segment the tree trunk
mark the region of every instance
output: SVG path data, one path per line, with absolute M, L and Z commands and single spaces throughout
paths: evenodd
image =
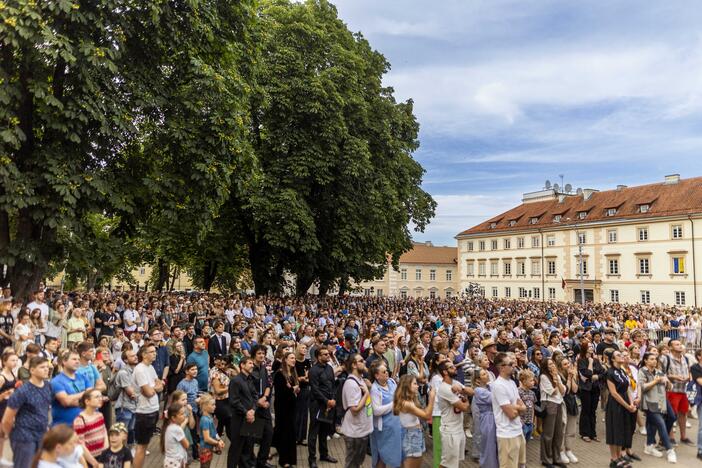
M 97 273 L 95 272 L 91 272 L 87 274 L 86 289 L 89 292 L 93 290 L 95 286 L 97 278 Z
M 344 294 L 348 291 L 349 285 L 349 279 L 346 275 L 339 280 L 339 290 L 338 295 L 341 296 L 346 295 Z
M 164 288 L 167 284 L 169 276 L 169 263 L 162 258 L 159 258 L 157 265 L 158 271 L 157 282 L 155 286 L 155 290 L 162 292 Z
M 298 297 L 301 297 L 307 294 L 307 292 L 314 282 L 313 276 L 308 274 L 298 273 L 296 277 L 296 285 L 295 292 Z
M 253 242 L 249 244 L 249 262 L 250 264 L 255 293 L 259 295 L 279 294 L 281 292 L 282 278 L 282 268 L 273 257 L 269 250 L 260 243 Z
M 213 284 L 217 274 L 218 268 L 218 262 L 213 260 L 209 260 L 204 264 L 203 279 L 203 287 L 204 291 L 209 292 Z
M 176 280 L 180 275 L 180 268 L 178 266 L 174 267 L 174 268 L 170 283 L 169 290 L 169 291 L 173 291 Z

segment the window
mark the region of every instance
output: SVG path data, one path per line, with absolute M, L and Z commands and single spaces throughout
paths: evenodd
M 586 233 L 582 232 L 580 233 L 578 233 L 578 243 L 581 244 L 586 244 L 587 236 L 586 238 Z
M 408 298 L 407 297 L 407 291 L 405 290 L 401 290 L 400 293 L 400 297 L 404 299 Z
M 537 224 L 539 220 L 539 218 L 537 217 L 533 217 L 531 218 L 530 219 L 530 224 Z
M 524 243 L 525 245 L 524 238 L 525 237 L 520 237 L 518 238 L 517 239 L 517 248 L 521 249 L 524 248 Z
M 648 240 L 648 228 L 639 228 L 638 231 L 638 240 L 640 241 L 644 241 Z
M 540 260 L 532 260 L 531 265 L 531 274 L 534 275 L 541 275 Z
M 641 303 L 646 304 L 650 304 L 651 299 L 650 296 L 650 291 L 646 290 L 642 290 L 641 293 Z
M 364 289 L 364 295 L 366 296 L 370 296 L 371 294 L 371 289 Z
M 491 243 L 491 249 L 493 250 L 497 250 L 498 248 L 498 241 L 496 240 L 492 240 Z
M 533 296 L 535 299 L 539 299 L 540 297 L 540 288 L 536 287 L 534 287 L 533 290 Z
M 479 241 L 479 249 L 480 251 L 484 251 L 485 249 L 485 241 Z
M 684 306 L 686 303 L 685 292 L 683 291 L 675 291 L 674 295 L 675 299 L 675 304 L 679 306 Z
M 558 214 L 559 215 L 555 215 L 553 219 L 554 223 L 560 223 L 562 218 L 562 215 Z
M 613 216 L 615 216 L 617 212 L 617 209 L 615 208 L 608 208 L 606 211 L 606 215 L 610 217 Z
M 610 275 L 618 275 L 619 273 L 619 263 L 617 259 L 610 259 L 608 263 L 609 270 L 608 268 L 608 270 Z
M 608 230 L 607 233 L 608 242 L 611 243 L 616 243 L 617 241 L 617 230 L 613 229 L 612 230 Z
M 470 261 L 469 260 L 466 264 L 466 268 L 467 276 L 474 276 L 474 263 Z
M 556 273 L 556 263 L 554 260 L 551 260 L 547 261 L 547 274 L 551 275 L 555 275 Z
M 445 293 L 445 297 L 448 299 L 450 299 L 452 296 L 452 292 L 450 291 L 446 291 Z
M 650 274 L 650 262 L 648 258 L 640 258 L 639 261 L 639 274 Z
M 511 276 L 511 262 L 505 262 L 504 265 L 504 275 L 507 276 Z
M 550 246 L 555 246 L 555 236 L 551 235 L 547 236 L 547 246 L 552 247 Z
M 496 228 L 497 224 L 496 222 L 491 222 L 490 225 L 490 229 L 492 229 Z
M 511 243 L 510 239 L 504 239 L 503 244 L 504 249 L 510 249 L 511 247 Z
M 527 295 L 527 291 L 525 288 L 521 287 L 519 289 L 519 297 L 521 298 L 525 298 L 529 295 Z
M 422 278 L 422 270 L 420 269 L 416 269 L 415 272 L 415 280 L 421 280 Z
M 377 289 L 377 297 L 383 297 L 383 289 Z
M 430 271 L 430 281 L 435 281 L 436 279 L 436 270 L 432 269 Z
M 431 299 L 435 299 L 436 297 L 436 292 L 433 290 L 431 290 L 429 294 L 429 296 Z
M 682 225 L 673 225 L 672 228 L 672 238 L 675 239 L 682 239 L 683 237 L 683 229 Z
M 467 249 L 468 251 L 472 251 L 474 250 L 474 246 L 472 241 L 469 241 L 467 244 Z
M 492 287 L 492 297 L 497 298 L 498 296 L 498 288 L 496 287 Z
M 496 262 L 491 262 L 491 276 L 497 276 L 499 275 L 499 271 L 498 262 L 494 261 Z
M 511 296 L 511 288 L 509 287 L 505 287 L 505 296 L 506 298 L 510 298 Z
M 446 270 L 445 275 L 446 281 L 452 281 L 452 270 Z
M 509 222 L 509 226 L 512 227 L 516 225 L 517 221 L 515 220 L 510 220 Z
M 610 290 L 610 301 L 614 303 L 618 303 L 619 301 L 619 291 L 617 290 Z
M 141 268 L 140 269 L 140 273 L 139 271 L 140 276 L 146 275 L 145 274 L 145 268 L 143 267 Z
M 683 274 L 686 272 L 685 267 L 685 257 L 681 256 L 676 256 L 672 258 L 672 262 L 673 274 Z
M 407 280 L 407 269 L 403 268 L 402 270 L 401 268 L 401 280 Z
M 517 275 L 525 276 L 525 262 L 523 261 L 518 261 L 517 264 Z
M 641 213 L 645 213 L 649 212 L 650 208 L 650 205 L 648 204 L 642 204 L 640 205 L 639 206 L 639 212 Z
M 586 211 L 582 211 L 578 212 L 578 218 L 581 219 L 585 219 L 587 216 L 588 212 Z
M 548 298 L 552 300 L 556 299 L 556 288 L 550 287 L 548 289 Z
M 578 269 L 577 268 L 578 274 L 578 275 L 582 274 L 583 276 L 588 274 L 587 271 L 587 260 L 583 258 L 581 262 L 580 259 L 577 263 Z
M 485 262 L 480 262 L 479 265 L 479 276 L 485 276 L 486 274 L 486 266 Z
M 532 236 L 532 241 L 531 243 L 533 248 L 537 248 L 540 247 L 540 237 L 538 236 Z

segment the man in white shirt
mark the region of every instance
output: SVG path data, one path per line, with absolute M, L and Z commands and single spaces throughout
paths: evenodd
M 526 465 L 526 443 L 522 430 L 520 415 L 526 411 L 526 406 L 520 398 L 516 384 L 511 379 L 514 363 L 514 359 L 505 353 L 497 353 L 494 362 L 499 374 L 495 381 L 491 384 L 493 413 L 495 418 L 499 463 L 501 468 L 518 468 Z
M 31 314 L 31 312 L 38 308 L 41 310 L 41 318 L 43 323 L 47 323 L 49 313 L 49 309 L 48 305 L 44 301 L 44 291 L 40 289 L 35 292 L 34 301 L 28 304 L 28 308 Z
M 134 369 L 133 377 L 137 392 L 137 404 L 135 413 L 135 440 L 137 445 L 134 460 L 134 468 L 143 468 L 146 451 L 157 425 L 159 418 L 159 410 L 158 393 L 163 391 L 164 386 L 163 381 L 159 380 L 152 364 L 157 357 L 155 345 L 147 344 L 140 349 L 138 355 L 140 362 Z
M 455 365 L 449 361 L 443 361 L 438 368 L 442 381 L 438 387 L 437 398 L 441 414 L 441 420 L 440 429 L 442 449 L 441 456 L 441 466 L 445 468 L 458 468 L 460 463 L 465 457 L 465 445 L 466 439 L 463 427 L 463 413 L 469 410 L 470 406 L 467 399 L 461 398 L 458 393 L 464 393 L 464 386 L 454 380 L 457 372 Z
M 369 389 L 363 378 L 363 373 L 367 371 L 364 358 L 359 354 L 351 354 L 346 363 L 346 369 L 349 374 L 344 384 L 342 392 L 342 401 L 343 407 L 346 411 L 341 424 L 341 431 L 344 436 L 346 449 L 346 467 L 361 467 L 364 462 L 370 434 L 373 430 L 372 408 L 369 396 Z
M 139 313 L 136 309 L 136 302 L 131 302 L 128 308 L 124 311 L 123 316 L 123 321 L 125 333 L 128 336 L 133 332 L 140 326 L 141 322 L 141 318 Z

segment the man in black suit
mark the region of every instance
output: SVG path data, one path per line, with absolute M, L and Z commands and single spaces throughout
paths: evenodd
M 257 407 L 255 413 L 255 418 L 263 420 L 263 431 L 260 440 L 258 440 L 259 448 L 256 463 L 256 468 L 274 468 L 268 461 L 273 435 L 272 415 L 270 409 L 270 402 L 272 390 L 269 380 L 267 370 L 265 365 L 266 349 L 265 345 L 257 344 L 252 349 L 251 353 L 254 360 L 254 366 L 252 372 L 252 379 L 256 388 L 257 396 Z
M 315 349 L 316 364 L 311 367 L 309 372 L 310 392 L 310 423 L 308 437 L 308 456 L 310 468 L 317 468 L 316 455 L 317 438 L 319 442 L 320 461 L 334 463 L 338 461 L 329 455 L 327 443 L 327 435 L 333 434 L 333 425 L 319 420 L 318 418 L 329 412 L 329 418 L 334 419 L 335 415 L 334 409 L 337 403 L 334 399 L 335 393 L 335 377 L 333 368 L 329 365 L 330 357 L 329 350 L 325 347 Z
M 222 356 L 228 354 L 228 350 L 230 341 L 230 337 L 224 333 L 224 325 L 222 321 L 216 320 L 213 326 L 215 333 L 209 338 L 208 351 L 210 362 L 210 367 L 214 366 L 214 358 L 217 356 Z
M 255 466 L 253 454 L 253 438 L 241 435 L 242 428 L 245 423 L 253 423 L 255 419 L 255 413 L 257 398 L 257 392 L 251 373 L 254 367 L 253 359 L 245 356 L 240 362 L 240 373 L 231 379 L 229 387 L 229 403 L 232 410 L 232 415 L 230 425 L 230 434 L 232 438 L 228 452 L 227 461 L 227 468 L 251 468 Z

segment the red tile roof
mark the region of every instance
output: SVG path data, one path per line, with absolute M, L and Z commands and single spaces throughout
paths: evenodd
M 415 243 L 412 249 L 401 255 L 399 263 L 412 264 L 456 264 L 457 258 L 457 247 L 450 247 L 427 245 L 423 243 Z
M 504 213 L 500 214 L 458 234 L 457 237 L 474 234 L 484 234 L 503 231 L 530 230 L 547 227 L 555 227 L 565 224 L 554 222 L 554 215 L 560 214 L 563 220 L 570 218 L 572 222 L 578 221 L 582 223 L 633 218 L 649 218 L 702 213 L 702 177 L 681 179 L 676 183 L 657 183 L 593 193 L 587 201 L 582 195 L 568 196 L 561 202 L 556 198 L 543 201 L 524 203 Z M 649 212 L 640 214 L 639 209 L 640 204 L 650 204 Z M 617 208 L 615 216 L 607 216 L 607 208 Z M 586 210 L 587 216 L 581 221 L 578 217 L 578 213 Z M 538 223 L 532 225 L 530 220 L 534 217 L 539 217 Z M 510 220 L 517 220 L 514 226 L 509 225 Z M 490 227 L 493 222 L 497 223 L 494 229 Z

